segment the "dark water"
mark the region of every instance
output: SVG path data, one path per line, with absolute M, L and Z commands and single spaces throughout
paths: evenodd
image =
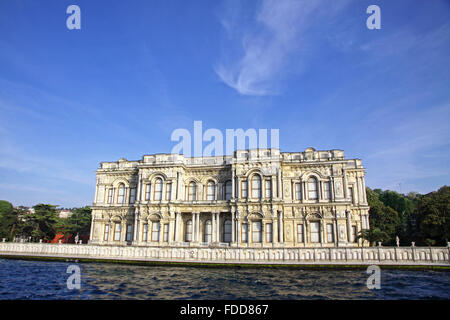
M 139 266 L 99 263 L 47 262 L 0 259 L 0 299 L 175 299 L 340 299 L 450 299 L 450 272 L 438 271 L 381 270 L 381 289 L 369 290 L 366 285 L 368 275 L 365 270 L 330 270 L 326 269 L 316 270 L 301 269 L 225 268 L 204 268 L 160 266 Z M 66 283 L 71 274 L 65 272 L 70 264 L 79 265 L 81 272 L 81 289 L 68 290 Z

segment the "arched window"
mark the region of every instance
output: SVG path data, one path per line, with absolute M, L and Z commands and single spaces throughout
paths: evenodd
M 188 200 L 194 201 L 195 199 L 196 201 L 196 184 L 194 182 L 190 182 L 189 184 L 188 193 Z
M 124 184 L 120 184 L 118 188 L 118 198 L 117 203 L 119 204 L 123 204 L 125 201 L 125 186 Z
M 186 223 L 185 236 L 185 241 L 187 242 L 191 242 L 192 240 L 192 220 L 188 220 Z
M 161 199 L 162 201 L 162 196 L 163 182 L 161 178 L 157 178 L 155 181 L 154 188 L 154 200 L 160 201 Z
M 205 225 L 204 236 L 204 240 L 206 243 L 210 243 L 212 240 L 212 221 L 210 220 L 206 220 Z
M 215 200 L 215 183 L 213 181 L 209 181 L 207 184 L 207 200 Z
M 310 177 L 308 181 L 308 199 L 311 200 L 317 200 L 318 198 L 318 194 L 317 189 L 318 191 L 317 184 L 317 179 L 313 177 Z
M 232 184 L 231 180 L 227 180 L 229 181 L 226 181 L 225 186 L 225 200 L 230 200 L 232 195 Z
M 231 237 L 232 233 L 231 228 L 231 220 L 225 220 L 224 225 L 224 237 L 223 235 L 224 242 L 231 242 Z
M 255 174 L 252 178 L 251 183 L 251 190 L 252 198 L 255 198 L 260 199 L 261 197 L 261 178 L 259 175 Z

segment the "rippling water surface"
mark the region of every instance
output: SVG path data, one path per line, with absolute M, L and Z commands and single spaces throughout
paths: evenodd
M 364 270 L 333 270 L 323 269 L 317 270 L 277 268 L 206 268 L 159 266 L 141 266 L 99 263 L 47 262 L 0 259 L 0 299 L 175 299 L 333 299 L 450 299 L 450 272 L 436 271 L 381 270 L 381 290 L 370 290 L 365 286 L 368 276 Z M 71 274 L 65 272 L 70 264 L 77 264 L 81 270 L 81 290 L 69 290 L 66 283 Z

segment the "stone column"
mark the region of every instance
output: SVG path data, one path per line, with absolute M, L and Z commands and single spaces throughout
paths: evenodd
M 211 223 L 212 231 L 212 237 L 211 242 L 217 242 L 216 239 L 216 213 L 212 212 L 211 215 L 212 219 Z
M 231 223 L 232 228 L 231 243 L 235 243 L 235 234 L 236 232 L 235 233 L 236 224 L 235 217 L 235 213 L 233 210 L 231 213 L 232 216 Z
M 138 240 L 138 231 L 139 219 L 138 217 L 139 213 L 137 212 L 135 212 L 135 216 L 133 230 L 133 242 L 137 242 Z
M 200 233 L 200 214 L 198 211 L 196 214 L 196 242 L 201 242 Z
M 217 242 L 220 242 L 220 212 L 217 212 L 216 227 L 216 236 Z
M 344 189 L 344 198 L 347 199 L 348 197 L 348 186 L 346 170 L 345 169 L 341 170 L 343 171 Z
M 347 236 L 348 243 L 351 243 L 352 241 L 352 236 L 351 219 L 351 215 L 350 211 L 348 211 L 346 212 L 347 216 L 347 232 L 348 238 Z
M 196 221 L 195 217 L 195 213 L 193 211 L 191 214 L 191 223 L 192 221 L 191 227 L 192 225 L 191 232 L 191 242 L 195 242 L 195 237 L 196 233 L 195 232 L 196 228 L 196 224 L 195 221 Z
M 273 233 L 272 237 L 273 239 L 273 243 L 278 243 L 278 223 L 277 218 L 273 213 L 272 215 L 272 227 Z
M 240 215 L 238 210 L 236 210 L 236 223 L 235 221 L 236 229 L 236 242 L 238 247 L 241 241 L 241 231 Z
M 234 199 L 235 197 L 235 171 L 236 170 L 232 169 L 232 194 L 231 198 Z
M 281 211 L 278 212 L 279 216 L 279 233 L 280 243 L 284 243 L 284 231 L 283 216 L 283 212 Z
M 174 240 L 174 213 L 175 212 L 171 211 L 169 213 L 170 218 L 169 219 L 169 235 L 168 240 L 169 244 L 173 242 Z

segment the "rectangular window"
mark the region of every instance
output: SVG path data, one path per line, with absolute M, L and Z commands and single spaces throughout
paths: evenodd
M 244 197 L 244 199 L 248 197 L 248 185 L 247 181 L 242 181 L 241 184 L 241 195 L 243 199 Z
M 253 234 L 252 240 L 254 243 L 258 243 L 262 242 L 262 225 L 261 221 L 256 221 L 252 223 L 252 236 Z
M 113 188 L 109 188 L 108 191 L 108 202 L 109 204 L 113 203 L 113 193 L 114 189 Z
M 116 241 L 120 241 L 121 233 L 121 224 L 119 223 L 115 223 L 114 234 L 114 240 Z
M 131 188 L 130 191 L 130 201 L 129 199 L 130 204 L 134 204 L 135 203 L 136 195 L 136 188 Z
M 328 243 L 332 243 L 334 242 L 334 238 L 333 225 L 331 224 L 327 224 L 327 241 Z
M 132 239 L 132 226 L 133 225 L 129 224 L 127 226 L 126 241 L 131 241 Z
M 353 187 L 349 187 L 349 194 L 350 200 L 353 204 L 354 202 L 354 200 Z
M 230 200 L 232 195 L 232 185 L 231 181 L 227 181 L 229 182 L 226 182 L 225 187 L 225 200 Z
M 357 228 L 356 226 L 352 226 L 352 242 L 357 242 L 356 238 L 357 236 Z
M 152 240 L 153 242 L 157 242 L 159 241 L 160 223 L 158 222 L 152 222 Z
M 232 227 L 231 220 L 226 220 L 224 223 L 224 237 L 223 235 L 224 242 L 231 242 L 232 232 Z
M 167 201 L 171 200 L 172 184 L 173 183 L 168 183 L 166 186 L 166 200 L 169 200 Z
M 207 185 L 207 200 L 210 201 L 216 200 L 215 199 L 215 184 L 211 182 L 210 181 Z
M 265 196 L 266 198 L 270 198 L 272 197 L 272 193 L 271 180 L 265 180 Z
M 312 243 L 316 243 L 320 242 L 320 223 L 318 222 L 312 222 L 311 221 L 310 226 L 311 241 Z
M 299 243 L 303 243 L 304 241 L 304 235 L 303 224 L 297 224 L 297 240 Z
M 301 187 L 300 183 L 295 183 L 295 199 L 297 200 L 301 200 Z
M 145 194 L 145 199 L 146 201 L 150 200 L 150 197 L 151 185 L 149 184 L 146 185 Z
M 246 223 L 244 223 L 240 226 L 242 226 L 241 235 L 242 242 L 244 243 L 248 242 L 248 224 Z
M 104 233 L 104 240 L 107 241 L 108 241 L 109 237 L 109 224 L 107 224 L 106 226 L 105 224 Z
M 116 203 L 122 204 L 124 203 L 125 197 L 125 188 L 126 187 L 123 186 L 119 187 L 118 192 L 118 202 Z
M 265 226 L 265 236 L 266 242 L 270 242 L 269 243 L 273 241 L 272 232 L 272 223 L 266 223 Z
M 331 193 L 330 182 L 324 182 L 324 198 L 327 199 L 331 199 Z
M 169 224 L 164 224 L 164 228 L 163 241 L 165 242 L 169 242 Z
M 163 183 L 161 179 L 157 178 L 155 183 L 154 186 L 154 200 L 161 201 L 159 200 L 163 200 L 162 199 Z
M 148 224 L 144 224 L 143 227 L 143 241 L 147 241 L 148 239 Z

